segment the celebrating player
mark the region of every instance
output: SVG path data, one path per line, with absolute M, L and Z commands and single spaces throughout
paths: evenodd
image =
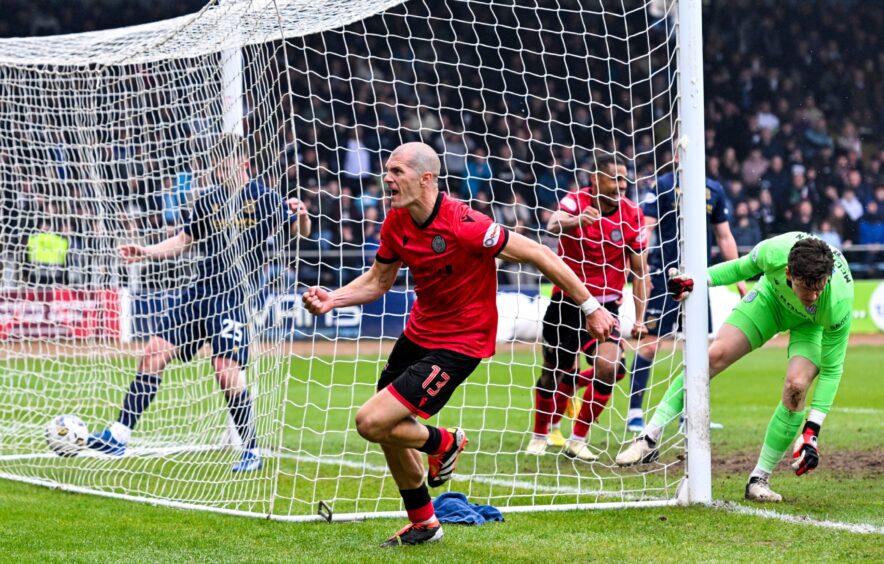
M 559 253 L 588 289 L 613 315 L 617 315 L 626 280 L 627 264 L 635 276 L 634 293 L 636 320 L 631 334 L 637 338 L 644 333 L 643 320 L 648 282 L 642 212 L 636 204 L 621 194 L 626 186 L 626 167 L 615 163 L 613 158 L 605 156 L 597 158 L 591 185 L 570 193 L 561 200 L 547 227 L 552 233 L 561 234 Z M 589 379 L 583 402 L 569 439 L 564 445 L 564 454 L 585 461 L 594 461 L 599 457 L 590 450 L 585 440 L 590 425 L 597 419 L 609 400 L 621 366 L 622 342 L 617 328 L 609 339 L 597 340 L 591 337 L 584 327 L 577 302 L 568 291 L 556 286 L 543 321 L 544 357 L 542 370 L 535 389 L 535 417 L 533 435 L 527 447 L 527 453 L 542 455 L 548 444 L 551 424 L 561 417 L 576 386 L 578 353 L 583 351 L 594 367 L 580 374 Z
M 674 174 L 668 173 L 659 177 L 655 186 L 648 193 L 642 203 L 648 241 L 656 228 L 658 245 L 651 247 L 648 260 L 651 273 L 651 291 L 646 312 L 645 323 L 648 333 L 640 342 L 632 365 L 630 402 L 627 417 L 627 431 L 640 433 L 644 427 L 642 404 L 651 368 L 661 339 L 673 333 L 680 311 L 679 305 L 668 295 L 665 273 L 671 268 L 677 268 L 680 263 L 679 248 L 679 200 Z M 711 228 L 723 258 L 728 261 L 738 258 L 738 250 L 729 226 L 729 207 L 723 186 L 715 181 L 706 177 L 706 199 L 707 223 Z M 737 285 L 741 297 L 746 295 L 746 282 L 740 281 Z M 711 333 L 711 316 L 708 327 Z
M 248 164 L 242 138 L 226 133 L 216 148 L 213 174 L 217 184 L 204 192 L 196 199 L 188 221 L 177 235 L 151 246 L 127 245 L 120 246 L 120 255 L 129 263 L 150 259 L 163 259 L 182 255 L 192 244 L 196 250 L 195 282 L 179 291 L 176 301 L 161 321 L 159 332 L 149 340 L 116 422 L 100 433 L 90 436 L 88 446 L 98 451 L 114 455 L 123 455 L 132 432 L 141 416 L 156 396 L 165 367 L 173 358 L 188 362 L 207 341 L 211 343 L 214 374 L 226 397 L 229 412 L 245 448 L 233 468 L 233 472 L 252 471 L 263 467 L 257 448 L 251 401 L 244 376 L 249 352 L 249 338 L 244 308 L 245 294 L 242 285 L 259 272 L 265 261 L 268 240 L 286 224 L 293 236 L 309 233 L 311 221 L 303 204 L 293 197 L 287 201 L 257 180 L 249 180 L 246 171 Z
M 782 398 L 769 422 L 757 465 L 751 473 L 745 492 L 746 499 L 760 501 L 781 501 L 782 497 L 770 488 L 769 476 L 794 439 L 805 416 L 805 397 L 814 377 L 819 377 L 807 421 L 793 448 L 793 468 L 799 476 L 815 468 L 819 461 L 818 438 L 822 424 L 833 403 L 842 375 L 852 317 L 854 288 L 851 273 L 844 257 L 821 240 L 804 233 L 792 232 L 758 243 L 750 255 L 711 267 L 708 271 L 709 284 L 713 286 L 729 284 L 763 274 L 759 282 L 735 308 L 709 348 L 709 375 L 713 377 L 781 331 L 789 330 L 788 365 Z M 665 425 L 682 412 L 684 403 L 683 373 L 674 379 L 643 433 L 615 459 L 622 466 L 654 461 L 658 455 L 657 445 Z M 674 270 L 670 274 L 669 287 L 678 301 L 693 287 L 693 279 Z
M 356 416 L 356 429 L 366 440 L 380 444 L 403 499 L 411 523 L 381 545 L 391 546 L 439 541 L 443 532 L 434 512 L 426 484 L 436 487 L 451 479 L 458 456 L 468 442 L 463 429 L 447 429 L 421 424 L 415 417 L 430 418 L 446 404 L 457 387 L 475 370 L 481 359 L 494 355 L 497 321 L 495 256 L 514 262 L 529 262 L 570 294 L 586 316 L 587 326 L 594 336 L 606 340 L 614 325 L 613 317 L 594 300 L 569 268 L 551 250 L 518 234 L 509 232 L 483 215 L 439 192 L 437 182 L 441 161 L 431 147 L 422 143 L 407 143 L 394 150 L 386 163 L 385 182 L 391 197 L 391 209 L 381 228 L 381 240 L 374 264 L 366 273 L 342 288 L 330 292 L 314 286 L 304 296 L 305 307 L 316 316 L 338 307 L 370 303 L 390 290 L 401 264 L 408 266 L 415 281 L 416 299 L 403 334 L 397 341 L 377 384 L 377 393 L 363 404 Z M 421 452 L 428 454 L 427 484 L 423 479 Z

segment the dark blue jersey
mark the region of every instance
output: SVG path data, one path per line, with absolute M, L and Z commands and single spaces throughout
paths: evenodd
M 197 256 L 194 273 L 196 285 L 220 291 L 237 289 L 244 283 L 251 283 L 258 274 L 266 261 L 269 241 L 282 229 L 297 221 L 297 217 L 291 213 L 284 199 L 276 192 L 266 187 L 260 181 L 252 180 L 234 195 L 229 195 L 223 187 L 211 187 L 199 195 L 195 202 L 184 231 L 192 240 L 192 246 Z
M 658 177 L 656 184 L 649 190 L 642 203 L 642 210 L 645 216 L 657 219 L 656 233 L 657 243 L 649 248 L 649 261 L 652 271 L 661 270 L 665 271 L 672 267 L 678 267 L 680 263 L 679 248 L 679 215 L 678 208 L 681 196 L 680 189 L 675 185 L 673 172 Z M 730 214 L 729 203 L 721 184 L 706 177 L 706 201 L 707 227 L 728 221 Z M 707 236 L 710 249 L 713 241 L 711 232 Z

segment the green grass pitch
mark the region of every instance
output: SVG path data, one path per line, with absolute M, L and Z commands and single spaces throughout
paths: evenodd
M 448 526 L 442 545 L 383 552 L 375 546 L 402 524 L 399 520 L 379 519 L 356 523 L 284 523 L 173 509 L 57 491 L 9 481 L 0 481 L 0 561 L 237 560 L 354 560 L 452 558 L 459 560 L 558 561 L 593 560 L 840 560 L 884 560 L 884 538 L 785 522 L 710 508 L 666 508 L 518 514 L 508 514 L 506 522 L 477 528 Z M 551 454 L 538 461 L 517 454 L 526 439 L 535 357 L 524 352 L 512 357 L 501 353 L 494 364 L 480 369 L 443 412 L 437 423 L 494 430 L 473 435 L 458 474 L 483 477 L 480 482 L 457 481 L 452 488 L 468 492 L 474 501 L 510 504 L 612 501 L 621 489 L 648 497 L 670 497 L 681 470 L 673 448 L 652 475 L 614 473 L 601 465 L 580 465 Z M 287 399 L 282 456 L 273 459 L 281 471 L 274 513 L 312 513 L 314 499 L 335 500 L 335 512 L 399 509 L 393 480 L 376 469 L 383 459 L 351 430 L 355 406 L 371 392 L 378 361 L 336 362 L 322 359 L 277 367 L 295 376 L 287 386 L 259 385 L 259 401 L 270 405 L 283 392 Z M 884 527 L 884 460 L 880 438 L 884 429 L 884 388 L 878 383 L 884 348 L 861 346 L 851 348 L 839 396 L 821 434 L 822 468 L 800 479 L 781 466 L 772 483 L 788 500 L 775 511 L 817 519 Z M 712 383 L 712 416 L 725 427 L 713 432 L 714 498 L 740 502 L 747 473 L 753 466 L 768 419 L 780 395 L 785 367 L 784 348 L 758 350 Z M 55 471 L 59 477 L 92 469 L 90 481 L 112 491 L 184 492 L 193 500 L 211 499 L 223 507 L 266 510 L 262 500 L 273 486 L 269 474 L 237 482 L 225 472 L 233 454 L 213 451 L 198 455 L 125 458 L 114 463 L 101 459 L 43 460 L 26 471 L 33 475 Z M 0 398 L 4 421 L 33 418 L 42 409 L 57 409 L 61 401 L 92 424 L 111 417 L 131 373 L 133 360 L 106 361 L 100 366 L 79 366 L 71 359 L 44 367 L 44 379 L 27 381 L 21 361 L 8 362 L 0 372 L 1 388 L 9 390 L 15 378 L 21 396 Z M 195 441 L 223 427 L 223 409 L 206 368 L 177 367 L 166 375 L 164 392 L 143 420 L 144 435 L 164 425 L 173 430 L 195 403 L 205 402 L 206 419 L 192 426 L 186 439 Z M 611 431 L 593 435 L 592 443 L 608 462 L 617 452 L 629 380 L 621 382 L 612 407 L 598 425 Z M 547 489 L 533 496 L 505 481 L 514 474 L 519 481 L 533 480 Z M 83 380 L 74 399 L 57 384 L 66 380 L 65 369 Z M 333 458 L 343 453 L 352 466 L 317 465 L 315 456 Z M 268 443 L 280 425 L 261 424 L 263 440 Z M 652 403 L 663 393 L 662 387 L 654 389 Z M 189 473 L 179 477 L 186 458 Z M 6 461 L 0 470 L 12 471 Z M 16 413 L 15 405 L 29 406 Z

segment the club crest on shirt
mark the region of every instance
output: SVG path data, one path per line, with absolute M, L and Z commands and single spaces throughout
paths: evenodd
M 434 252 L 440 254 L 445 251 L 447 246 L 445 241 L 441 235 L 436 235 L 431 242 L 431 246 Z
M 619 242 L 623 239 L 622 233 L 620 229 L 613 229 L 610 236 L 612 241 L 615 242 Z
M 748 293 L 742 300 L 746 303 L 751 303 L 757 296 L 757 291 L 753 290 Z
M 811 315 L 815 315 L 815 314 L 817 310 L 817 305 L 815 304 L 811 304 L 813 305 L 805 306 L 805 308 L 806 312 Z

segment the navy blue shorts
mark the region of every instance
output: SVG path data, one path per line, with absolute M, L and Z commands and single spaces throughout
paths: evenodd
M 676 331 L 682 329 L 683 322 L 682 309 L 679 303 L 675 301 L 669 293 L 667 287 L 667 279 L 661 270 L 651 275 L 652 287 L 646 309 L 645 322 L 649 335 L 655 337 L 673 336 Z M 710 307 L 707 321 L 709 334 L 712 332 L 711 307 Z
M 243 370 L 247 365 L 249 348 L 249 336 L 241 291 L 216 291 L 204 288 L 196 287 L 182 290 L 170 303 L 165 316 L 160 320 L 157 335 L 175 345 L 177 349 L 176 358 L 184 362 L 189 362 L 206 342 L 211 342 L 213 357 L 223 357 L 237 362 Z

